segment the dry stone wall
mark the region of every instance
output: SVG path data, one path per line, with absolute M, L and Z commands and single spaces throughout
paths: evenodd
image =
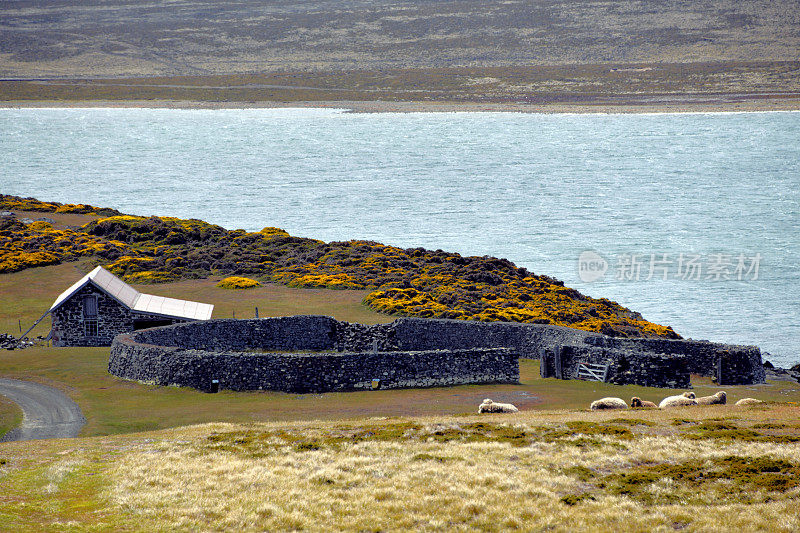
M 603 336 L 590 336 L 585 339 L 586 344 L 597 347 L 620 350 L 624 353 L 681 354 L 686 356 L 685 362 L 686 370 L 690 373 L 714 377 L 719 385 L 728 385 L 764 383 L 766 377 L 759 348 L 755 346 L 732 345 L 702 341 L 661 339 L 634 339 L 614 338 Z
M 691 388 L 690 373 L 687 366 L 687 356 L 680 354 L 655 354 L 647 352 L 638 352 L 588 346 L 564 346 L 559 349 L 562 379 L 578 379 L 578 363 L 587 363 L 608 365 L 607 382 L 621 385 L 632 384 L 651 387 L 674 388 Z M 551 358 L 555 357 L 555 351 L 545 350 L 540 368 L 544 377 L 556 377 L 545 375 L 554 365 Z
M 559 378 L 574 379 L 578 361 L 610 364 L 609 381 L 672 388 L 689 386 L 689 373 L 722 376 L 721 384 L 763 383 L 760 351 L 755 347 L 732 346 L 705 342 L 640 339 L 617 339 L 573 329 L 538 324 L 494 323 L 434 319 L 402 318 L 388 324 L 368 325 L 347 323 L 323 316 L 295 316 L 246 320 L 212 320 L 144 330 L 115 337 L 108 369 L 112 374 L 136 380 L 207 388 L 213 379 L 219 380 L 220 387 L 236 390 L 268 389 L 295 392 L 314 392 L 363 389 L 374 379 L 380 379 L 382 388 L 411 387 L 468 383 L 519 382 L 518 358 L 544 358 L 541 367 L 544 378 L 555 376 L 553 354 L 558 353 Z
M 248 390 L 270 390 L 297 393 L 319 393 L 333 391 L 364 390 L 372 388 L 374 379 L 382 389 L 455 385 L 466 383 L 519 382 L 518 358 L 507 349 L 481 349 L 444 351 L 352 353 L 343 352 L 302 354 L 286 353 L 211 352 L 197 350 L 167 349 L 132 342 L 127 334 L 113 345 L 109 372 L 121 377 L 163 385 L 181 385 L 207 391 L 216 379 L 220 388 L 239 391 Z

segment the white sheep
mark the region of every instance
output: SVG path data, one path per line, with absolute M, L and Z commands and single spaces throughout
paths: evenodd
M 645 400 L 642 400 L 638 397 L 632 397 L 631 400 L 631 405 L 630 403 L 631 408 L 658 408 L 658 406 L 653 402 Z
M 500 403 L 494 402 L 489 398 L 483 400 L 479 407 L 478 412 L 479 414 L 486 413 L 511 413 L 518 412 L 518 408 L 512 404 L 508 403 Z
M 591 403 L 590 408 L 592 410 L 622 409 L 627 409 L 628 407 L 627 403 L 623 400 L 619 398 L 611 397 L 607 397 L 595 401 Z
M 666 408 L 697 405 L 697 401 L 693 392 L 686 392 L 680 395 L 672 396 L 663 399 L 659 404 L 658 408 Z
M 758 404 L 763 403 L 763 401 L 753 398 L 745 398 L 738 400 L 735 404 L 735 406 L 746 406 Z
M 723 405 L 727 403 L 727 397 L 725 391 L 720 391 L 713 395 L 697 398 L 698 405 L 713 405 L 718 404 Z

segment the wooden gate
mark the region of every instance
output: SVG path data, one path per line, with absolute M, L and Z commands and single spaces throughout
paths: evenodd
M 587 380 L 605 382 L 608 374 L 609 367 L 609 363 L 601 364 L 597 364 L 585 362 L 579 362 L 578 367 L 577 378 L 583 380 Z

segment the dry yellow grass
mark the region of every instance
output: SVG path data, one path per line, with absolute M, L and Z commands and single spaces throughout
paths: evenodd
M 596 490 L 592 498 L 570 506 L 562 500 L 565 496 L 585 493 L 589 489 L 583 474 L 587 469 L 598 476 L 631 469 L 644 464 L 674 464 L 733 456 L 762 457 L 798 462 L 800 446 L 765 443 L 719 442 L 712 440 L 689 441 L 673 435 L 643 435 L 631 440 L 596 434 L 589 443 L 578 431 L 550 441 L 534 439 L 530 445 L 517 446 L 500 436 L 495 440 L 470 442 L 470 437 L 461 435 L 474 419 L 423 420 L 417 429 L 404 430 L 403 437 L 384 438 L 383 432 L 406 425 L 398 420 L 377 424 L 362 441 L 338 442 L 353 429 L 334 426 L 300 426 L 285 430 L 279 426 L 257 426 L 242 432 L 241 426 L 217 425 L 194 428 L 189 443 L 161 442 L 147 450 L 128 454 L 118 465 L 113 498 L 118 504 L 149 516 L 157 516 L 182 529 L 250 530 L 516 530 L 668 531 L 685 524 L 695 530 L 714 530 L 723 525 L 736 530 L 770 529 L 790 531 L 800 529 L 800 520 L 792 510 L 800 493 L 796 488 L 784 494 L 754 494 L 752 503 L 726 503 L 727 481 L 721 480 L 689 504 L 645 505 L 629 497 Z M 487 422 L 511 430 L 535 433 L 561 424 L 542 425 L 536 418 L 507 416 Z M 682 492 L 681 484 L 664 478 L 645 488 L 656 496 Z
M 574 411 L 523 412 L 511 415 L 372 419 L 356 422 L 313 422 L 251 425 L 211 424 L 144 434 L 44 443 L 13 443 L 0 445 L 0 456 L 8 459 L 0 469 L 0 482 L 10 489 L 0 501 L 0 519 L 25 526 L 24 515 L 43 500 L 59 510 L 58 518 L 38 523 L 42 529 L 89 529 L 212 531 L 395 531 L 400 530 L 447 531 L 676 531 L 798 531 L 800 522 L 796 509 L 800 496 L 799 408 L 775 403 L 755 410 L 724 406 L 609 413 Z M 708 427 L 731 427 L 728 438 L 701 432 Z M 75 500 L 82 493 L 86 504 L 69 506 L 57 504 Z

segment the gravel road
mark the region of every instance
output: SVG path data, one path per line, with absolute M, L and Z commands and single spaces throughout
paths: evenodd
M 21 427 L 12 430 L 2 437 L 0 441 L 26 440 L 76 437 L 86 421 L 78 405 L 60 391 L 51 387 L 32 382 L 0 378 L 0 393 L 19 405 L 23 412 L 23 422 Z

